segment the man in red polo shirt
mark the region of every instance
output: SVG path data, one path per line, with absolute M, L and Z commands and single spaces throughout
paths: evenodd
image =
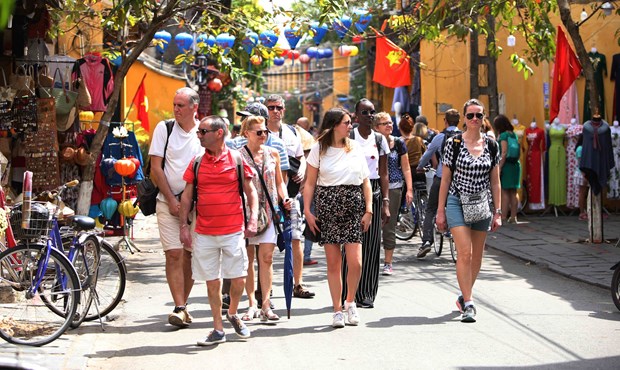
M 251 181 L 253 174 L 248 164 L 241 158 L 239 153 L 226 147 L 225 141 L 228 131 L 226 122 L 219 116 L 208 116 L 201 120 L 197 133 L 202 146 L 205 150 L 198 171 L 196 211 L 196 217 L 194 233 L 190 232 L 190 225 L 182 223 L 180 227 L 180 239 L 185 248 L 192 250 L 192 272 L 194 280 L 205 280 L 207 285 L 209 301 L 214 322 L 214 330 L 210 332 L 206 339 L 197 341 L 197 345 L 211 345 L 226 342 L 221 311 L 222 303 L 221 278 L 231 279 L 230 297 L 231 302 L 226 316 L 240 338 L 250 337 L 250 331 L 237 315 L 237 308 L 243 292 L 248 265 L 245 243 L 245 238 L 255 235 L 257 227 L 258 203 L 256 190 Z M 183 178 L 187 183 L 181 199 L 180 220 L 187 220 L 193 202 L 194 180 L 193 160 L 186 170 Z M 243 175 L 242 186 L 249 209 L 247 227 L 244 228 L 244 217 L 237 167 L 237 163 L 241 164 Z

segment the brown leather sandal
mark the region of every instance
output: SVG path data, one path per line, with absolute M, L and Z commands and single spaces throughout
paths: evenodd
M 296 285 L 293 291 L 294 297 L 307 299 L 308 298 L 313 298 L 315 295 L 315 293 L 310 291 L 306 289 L 301 285 Z

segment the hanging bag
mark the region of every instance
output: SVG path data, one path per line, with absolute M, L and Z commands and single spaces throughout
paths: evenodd
M 460 194 L 460 198 L 465 224 L 472 224 L 489 218 L 492 216 L 489 202 L 488 190 L 486 189 L 476 194 Z
M 54 81 L 56 81 L 56 75 L 60 75 L 61 88 L 52 87 L 52 96 L 55 100 L 56 104 L 56 111 L 57 115 L 68 115 L 75 104 L 77 96 L 77 92 L 73 91 L 67 89 L 62 74 L 58 68 L 57 68 L 54 74 Z
M 12 75 L 10 79 L 10 86 L 17 90 L 19 96 L 30 95 L 34 95 L 34 91 L 35 87 L 33 75 L 32 75 L 34 70 L 31 66 L 27 69 L 23 64 L 17 67 L 15 74 Z
M 38 83 L 39 87 L 50 88 L 54 87 L 53 86 L 54 82 L 53 76 L 50 76 L 49 71 L 47 65 L 43 65 L 37 76 L 38 78 Z
M 78 78 L 76 82 L 77 86 L 77 103 L 78 107 L 83 108 L 89 107 L 92 103 L 92 99 L 89 91 L 87 87 L 85 82 L 80 78 Z
M 12 104 L 15 97 L 17 91 L 11 87 L 7 85 L 7 82 L 5 72 L 3 68 L 0 68 L 5 86 L 0 87 L 0 130 L 6 131 L 10 130 L 13 126 L 13 122 L 14 118 L 12 112 Z

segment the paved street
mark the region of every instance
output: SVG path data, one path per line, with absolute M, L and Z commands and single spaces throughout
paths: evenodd
M 261 324 L 257 319 L 249 326 L 253 336 L 246 341 L 239 340 L 226 322 L 227 343 L 208 348 L 195 346 L 196 340 L 205 336 L 212 327 L 204 283 L 196 283 L 190 299 L 190 309 L 195 321 L 190 328 L 178 330 L 167 325 L 166 320 L 172 306 L 164 275 L 164 260 L 152 217 L 137 223 L 136 238 L 142 252 L 127 256 L 129 281 L 124 303 L 112 314 L 111 321 L 105 323 L 105 332 L 95 323 L 87 323 L 44 348 L 19 348 L 6 343 L 0 344 L 0 356 L 43 364 L 50 369 L 103 369 L 120 368 L 143 369 L 195 369 L 232 368 L 307 369 L 352 367 L 368 369 L 381 368 L 498 368 L 511 367 L 544 368 L 616 368 L 619 361 L 620 314 L 612 303 L 608 288 L 597 287 L 596 281 L 587 284 L 568 277 L 570 273 L 560 271 L 570 267 L 570 263 L 552 262 L 554 254 L 566 259 L 587 257 L 589 265 L 609 268 L 613 259 L 620 260 L 620 252 L 608 244 L 596 246 L 566 242 L 572 238 L 586 238 L 585 223 L 563 217 L 530 218 L 517 225 L 509 225 L 491 237 L 476 289 L 478 323 L 463 324 L 454 304 L 457 288 L 454 267 L 447 251 L 440 257 L 430 256 L 423 261 L 414 258 L 420 240 L 416 237 L 398 248 L 395 255 L 395 276 L 381 278 L 376 307 L 360 311 L 362 319 L 360 326 L 332 329 L 324 255 L 321 248 L 315 247 L 313 255 L 320 263 L 305 270 L 306 282 L 318 295 L 310 300 L 294 299 L 291 320 L 286 319 L 280 274 L 283 254 L 276 253 L 274 300 L 281 321 L 274 325 Z M 608 229 L 618 230 L 618 218 L 611 216 Z M 588 274 L 588 266 L 579 266 L 582 274 Z M 515 259 L 498 248 L 519 257 Z M 597 267 L 593 275 L 603 274 Z M 574 250 L 572 255 L 560 248 Z

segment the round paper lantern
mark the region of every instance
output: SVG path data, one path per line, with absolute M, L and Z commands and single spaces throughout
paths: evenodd
M 89 122 L 94 120 L 94 113 L 91 111 L 81 111 L 79 114 L 79 120 L 82 122 Z
M 297 60 L 300 56 L 301 55 L 299 51 L 295 50 L 290 50 L 288 54 L 288 58 L 293 60 Z
M 311 23 L 310 28 L 314 43 L 318 46 L 327 33 L 329 29 L 326 25 L 319 25 L 319 23 L 315 21 Z
M 114 164 L 114 168 L 117 173 L 125 177 L 130 175 L 133 174 L 136 169 L 135 163 L 128 159 L 124 158 L 123 159 L 117 160 Z
M 278 40 L 278 36 L 271 30 L 266 30 L 259 35 L 259 39 L 262 44 L 266 47 L 269 48 L 273 48 L 276 44 Z
M 318 56 L 318 48 L 316 47 L 310 47 L 306 50 L 306 54 L 311 58 L 317 58 Z
M 215 92 L 219 92 L 223 88 L 223 84 L 221 80 L 219 78 L 215 78 L 210 81 L 209 81 L 207 85 L 208 89 Z
M 363 38 L 362 35 L 356 35 L 352 37 L 352 42 L 356 44 L 362 43 L 363 42 Z
M 276 54 L 279 56 L 286 58 L 289 54 L 291 50 L 286 48 L 276 48 Z
M 301 54 L 299 57 L 299 61 L 302 63 L 306 64 L 310 62 L 311 58 L 306 54 Z
M 116 211 L 118 206 L 118 202 L 109 196 L 108 198 L 103 199 L 100 204 L 100 207 L 101 211 L 106 219 L 111 219 L 114 214 Z
M 175 37 L 175 42 L 177 46 L 181 52 L 185 53 L 190 50 L 192 46 L 194 41 L 193 36 L 187 33 L 183 32 L 178 34 Z
M 221 48 L 225 50 L 233 47 L 235 39 L 234 36 L 231 35 L 227 33 L 221 33 L 223 34 L 219 34 L 216 38 L 216 44 Z
M 273 60 L 275 65 L 278 66 L 282 66 L 284 64 L 285 60 L 284 58 L 280 57 L 275 57 Z
M 317 57 L 318 59 L 322 59 L 325 58 L 325 49 L 318 49 L 317 52 Z
M 327 48 L 323 49 L 324 54 L 324 58 L 331 58 L 333 55 L 333 50 L 330 48 Z
M 159 54 L 164 54 L 167 49 L 172 37 L 170 33 L 164 30 L 162 30 L 155 33 L 154 38 L 155 40 L 162 41 L 161 45 L 158 44 L 156 47 L 157 52 L 161 53 Z
M 251 64 L 257 66 L 255 65 L 260 65 L 262 62 L 262 58 L 258 55 L 252 55 L 250 58 L 250 60 Z
M 113 177 L 114 164 L 116 161 L 116 159 L 112 157 L 108 157 L 101 160 L 100 164 L 100 168 L 104 177 L 109 178 Z
M 349 46 L 350 54 L 350 56 L 357 56 L 359 52 L 359 48 L 356 46 Z
M 136 175 L 138 171 L 141 166 L 140 160 L 138 158 L 132 157 L 128 157 L 127 159 L 131 161 L 135 164 L 135 169 L 133 173 L 129 175 L 130 178 L 134 178 Z
M 343 56 L 347 57 L 349 56 L 351 52 L 348 46 L 346 45 L 340 45 L 338 49 L 340 55 Z

